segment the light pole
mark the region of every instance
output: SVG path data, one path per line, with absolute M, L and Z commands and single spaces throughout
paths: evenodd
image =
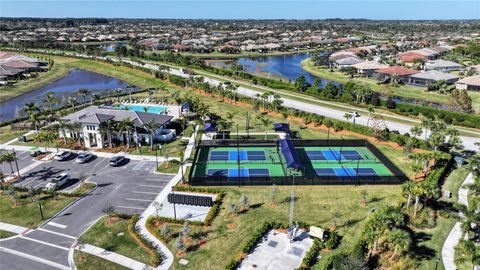
M 158 152 L 157 154 L 158 150 L 158 146 L 155 146 L 155 154 L 156 168 L 158 169 L 159 166 L 158 161 Z
M 12 149 L 13 154 L 15 163 L 16 164 L 16 168 L 19 179 L 21 176 L 19 171 L 18 162 L 16 157 L 16 153 L 14 149 Z
M 40 204 L 40 200 L 37 201 L 41 217 L 42 220 L 44 220 L 44 217 L 41 202 Z
M 438 256 L 435 261 L 436 261 L 435 268 L 435 270 L 437 270 L 439 261 L 439 260 Z
M 174 187 L 172 186 L 173 201 L 174 218 L 176 219 L 176 213 L 175 198 Z

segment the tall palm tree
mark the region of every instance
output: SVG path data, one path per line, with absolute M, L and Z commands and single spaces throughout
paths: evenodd
M 343 116 L 347 121 L 348 123 L 349 121 L 353 116 L 353 115 L 349 113 L 345 113 Z
M 86 102 L 86 97 L 90 95 L 91 93 L 91 91 L 85 88 L 82 88 L 78 90 L 78 93 L 81 97 L 82 95 L 83 101 L 84 105 Z
M 407 202 L 406 209 L 408 210 L 409 207 L 411 202 L 412 192 L 415 186 L 415 183 L 412 181 L 406 181 L 402 186 L 402 192 L 407 195 Z
M 427 140 L 428 133 L 428 129 L 432 126 L 433 121 L 429 118 L 425 117 L 422 117 L 421 122 L 421 126 L 426 129 L 425 130 L 424 134 L 425 136 L 425 140 Z
M 22 110 L 26 113 L 27 113 L 30 121 L 35 130 L 38 131 L 39 114 L 41 110 L 40 106 L 36 103 L 32 102 L 25 104 Z
M 101 97 L 98 93 L 92 93 L 90 100 L 90 105 L 93 105 L 94 103 L 94 102 L 98 101 Z
M 413 216 L 416 217 L 417 213 L 418 206 L 420 199 L 421 195 L 422 197 L 424 193 L 424 190 L 422 186 L 418 184 L 413 188 L 413 195 L 415 195 L 415 199 L 414 212 Z
M 267 135 L 268 130 L 268 126 L 269 127 L 272 125 L 273 121 L 268 118 L 264 117 L 263 117 L 259 118 L 259 119 L 261 123 L 265 129 L 265 140 L 267 140 L 268 134 Z
M 398 229 L 393 229 L 388 235 L 388 241 L 393 245 L 394 249 L 394 251 L 390 259 L 394 259 L 398 253 L 402 253 L 408 250 L 410 246 L 412 241 L 410 235 L 406 231 Z
M 375 112 L 374 107 L 375 106 L 369 105 L 367 109 L 368 111 L 368 115 L 366 127 L 367 126 L 368 128 L 371 117 L 372 113 L 374 113 Z
M 415 126 L 413 127 L 411 127 L 410 132 L 413 137 L 419 137 L 423 132 L 421 127 Z
M 149 131 L 150 135 L 150 144 L 152 151 L 154 148 L 154 141 L 155 131 L 161 126 L 157 123 L 156 123 L 154 119 L 151 119 L 150 121 L 145 124 L 144 123 L 145 128 Z
M 119 129 L 124 131 L 126 134 L 127 147 L 130 148 L 130 142 L 131 140 L 130 135 L 134 127 L 133 121 L 128 117 L 119 122 Z
M 102 135 L 107 137 L 109 147 L 112 148 L 112 133 L 116 131 L 117 129 L 117 123 L 111 120 L 107 120 L 109 121 L 103 122 L 100 126 L 100 132 Z
M 10 166 L 11 170 L 11 174 L 13 175 L 14 173 L 13 162 L 17 161 L 15 156 L 12 152 L 8 152 L 6 153 L 0 157 L 1 161 L 4 162 L 8 162 Z

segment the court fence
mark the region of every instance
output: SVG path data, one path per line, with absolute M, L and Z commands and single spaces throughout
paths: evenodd
M 278 147 L 278 140 L 226 140 L 218 139 L 216 140 L 200 141 L 197 145 L 193 164 L 189 174 L 189 184 L 193 186 L 264 186 L 276 184 L 277 185 L 354 185 L 371 184 L 378 185 L 399 184 L 409 180 L 407 176 L 380 151 L 372 144 L 366 140 L 292 140 L 295 147 L 365 147 L 375 156 L 375 160 L 380 161 L 393 175 L 388 176 L 368 175 L 344 176 L 324 175 L 320 176 L 313 173 L 305 173 L 301 176 L 295 176 L 291 175 L 283 176 L 264 176 L 230 177 L 221 175 L 217 176 L 207 175 L 206 172 L 202 174 L 195 173 L 197 165 L 202 169 L 206 169 L 206 165 L 210 162 L 208 159 L 208 154 L 209 148 L 214 147 Z

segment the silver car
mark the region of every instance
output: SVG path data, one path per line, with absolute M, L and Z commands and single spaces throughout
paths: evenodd
M 49 191 L 53 191 L 57 190 L 68 182 L 70 179 L 69 175 L 65 173 L 62 173 L 55 177 L 47 183 L 45 189 Z
M 81 164 L 86 163 L 90 161 L 95 158 L 95 155 L 94 155 L 90 153 L 84 152 L 86 153 L 81 153 L 77 156 L 76 161 L 76 163 L 80 163 Z

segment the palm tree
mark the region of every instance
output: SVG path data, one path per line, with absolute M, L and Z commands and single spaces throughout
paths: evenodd
M 112 121 L 113 120 L 109 120 L 104 122 L 100 125 L 100 134 L 101 132 L 102 136 L 106 136 L 108 141 L 109 147 L 112 148 L 112 133 L 117 130 L 117 126 L 116 122 Z
M 82 88 L 78 90 L 78 93 L 81 97 L 82 95 L 83 101 L 84 105 L 86 102 L 86 97 L 90 95 L 91 93 L 91 91 L 85 88 Z
M 407 194 L 407 203 L 406 207 L 408 211 L 409 205 L 410 207 L 412 193 L 415 186 L 415 183 L 412 181 L 406 181 L 402 186 L 402 192 L 405 194 Z
M 22 110 L 27 113 L 30 121 L 35 130 L 38 131 L 38 123 L 39 119 L 38 114 L 39 114 L 41 110 L 38 104 L 34 103 L 35 102 L 31 102 L 25 104 Z
M 428 130 L 432 125 L 433 121 L 429 118 L 425 117 L 422 117 L 421 121 L 421 125 L 424 129 L 425 127 L 425 134 L 424 132 L 425 138 L 425 140 L 427 140 Z
M 421 127 L 413 126 L 415 127 L 411 127 L 410 132 L 413 137 L 419 137 L 423 132 Z
M 11 170 L 11 174 L 13 175 L 14 173 L 13 162 L 17 160 L 14 154 L 10 152 L 8 152 L 6 153 L 0 157 L 0 160 L 3 162 L 8 162 L 10 166 Z
M 92 93 L 90 101 L 90 104 L 93 105 L 95 101 L 99 100 L 101 97 L 98 93 Z
M 349 121 L 353 116 L 351 115 L 353 114 L 348 113 L 345 113 L 343 117 L 347 120 L 348 123 Z
M 367 126 L 368 128 L 371 117 L 371 114 L 374 113 L 375 109 L 374 111 L 374 106 L 370 105 L 369 105 L 367 109 L 368 111 L 368 115 L 366 127 Z
M 70 98 L 69 96 L 67 103 L 68 101 L 68 104 L 72 106 L 72 110 L 75 111 L 75 106 L 77 103 L 76 97 L 71 96 Z
M 393 229 L 388 235 L 388 240 L 394 247 L 394 251 L 390 259 L 394 259 L 398 253 L 402 253 L 408 250 L 410 246 L 412 241 L 410 236 L 406 231 L 398 229 Z
M 439 146 L 443 145 L 445 142 L 445 134 L 443 134 L 443 132 L 438 131 L 431 134 L 428 140 L 429 144 L 432 146 L 434 151 L 436 152 Z
M 273 121 L 268 118 L 264 117 L 262 117 L 258 119 L 262 122 L 261 123 L 265 129 L 265 140 L 266 140 L 268 136 L 267 137 L 268 127 L 270 127 L 272 125 Z
M 66 144 L 66 129 L 68 129 L 68 125 L 63 121 L 59 121 L 58 126 L 59 129 L 62 134 L 63 139 L 65 144 Z
M 225 139 L 225 131 L 229 129 L 231 127 L 231 123 L 225 120 L 226 119 L 222 119 L 218 121 L 219 129 L 222 130 L 222 137 L 224 141 Z
M 150 121 L 145 124 L 144 123 L 145 128 L 149 131 L 150 135 L 150 145 L 152 150 L 154 149 L 153 145 L 154 141 L 155 131 L 160 127 L 158 123 L 156 123 L 154 119 L 151 119 Z
M 122 130 L 126 132 L 126 135 L 127 147 L 130 148 L 130 140 L 131 142 L 130 134 L 132 130 L 134 127 L 133 121 L 128 117 L 127 117 L 120 122 L 119 125 L 120 130 Z
M 82 133 L 82 124 L 78 122 L 75 122 L 68 125 L 68 129 L 72 131 L 76 134 L 77 134 L 78 143 L 81 145 L 82 145 L 81 135 Z
M 425 192 L 422 186 L 418 184 L 413 188 L 412 192 L 414 196 L 415 194 L 415 199 L 414 212 L 413 216 L 416 217 L 417 214 L 418 204 L 420 200 L 420 198 L 424 193 Z

